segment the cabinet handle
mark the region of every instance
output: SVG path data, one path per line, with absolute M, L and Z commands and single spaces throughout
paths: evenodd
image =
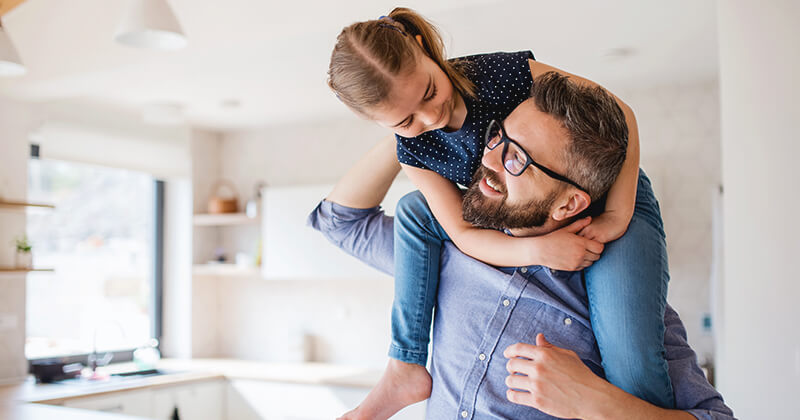
M 123 409 L 123 405 L 119 404 L 118 405 L 110 407 L 102 408 L 97 411 L 106 412 L 113 412 L 122 411 Z

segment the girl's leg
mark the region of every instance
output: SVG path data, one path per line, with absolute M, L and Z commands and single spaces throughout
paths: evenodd
M 640 170 L 635 211 L 627 231 L 621 238 L 607 244 L 601 258 L 585 271 L 592 326 L 598 343 L 606 376 L 610 382 L 631 394 L 665 408 L 674 408 L 674 395 L 665 357 L 664 336 L 665 329 L 663 320 L 669 276 L 665 236 L 658 203 L 646 174 Z
M 397 204 L 394 223 L 395 295 L 392 311 L 392 341 L 389 353 L 389 357 L 408 363 L 415 363 L 425 367 L 427 360 L 433 309 L 436 298 L 439 276 L 439 265 L 442 242 L 450 239 L 436 220 L 421 193 L 417 191 L 406 195 Z
M 432 384 L 430 374 L 426 371 L 427 352 L 430 335 L 433 308 L 436 298 L 439 276 L 439 264 L 442 241 L 449 239 L 432 214 L 422 194 L 418 191 L 406 195 L 398 203 L 394 221 L 395 297 L 392 309 L 392 341 L 389 353 L 391 358 L 383 375 L 377 384 L 358 407 L 342 416 L 341 420 L 387 419 L 404 407 L 430 397 Z

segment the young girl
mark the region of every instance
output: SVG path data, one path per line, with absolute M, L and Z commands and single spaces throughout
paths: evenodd
M 638 170 L 638 133 L 632 110 L 619 100 L 629 128 L 628 154 L 622 170 L 609 192 L 604 213 L 591 220 L 587 218 L 545 236 L 517 239 L 498 231 L 474 227 L 463 220 L 460 185 L 468 185 L 481 160 L 484 148 L 484 134 L 491 120 L 501 121 L 528 96 L 535 76 L 554 70 L 581 84 L 594 83 L 535 61 L 531 52 L 485 54 L 446 61 L 442 41 L 434 26 L 410 9 L 396 8 L 386 17 L 347 26 L 338 37 L 331 59 L 328 84 L 340 100 L 356 113 L 391 129 L 397 137 L 397 156 L 405 172 L 423 194 L 435 218 L 410 215 L 399 202 L 395 223 L 395 300 L 392 311 L 392 342 L 388 367 L 380 381 L 359 407 L 343 416 L 347 419 L 387 418 L 405 406 L 428 398 L 432 382 L 425 367 L 432 314 L 438 281 L 441 241 L 450 239 L 462 252 L 495 266 L 543 265 L 552 269 L 573 271 L 585 269 L 591 319 L 608 381 L 632 394 L 665 408 L 674 406 L 672 388 L 664 357 L 663 322 L 668 274 L 663 228 L 659 208 L 645 175 Z

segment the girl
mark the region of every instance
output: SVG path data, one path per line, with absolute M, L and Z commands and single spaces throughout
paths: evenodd
M 591 319 L 608 380 L 626 391 L 662 407 L 674 407 L 672 388 L 664 358 L 663 322 L 668 274 L 663 229 L 659 208 L 645 175 L 638 170 L 638 136 L 635 118 L 629 107 L 617 99 L 629 128 L 628 154 L 623 168 L 607 196 L 605 211 L 593 219 L 586 218 L 545 236 L 516 239 L 498 231 L 477 228 L 463 220 L 460 185 L 468 185 L 483 156 L 485 132 L 491 120 L 501 121 L 528 96 L 534 77 L 552 70 L 569 76 L 574 82 L 595 85 L 591 82 L 535 61 L 531 52 L 485 54 L 446 61 L 441 37 L 431 24 L 412 10 L 397 7 L 386 17 L 347 26 L 340 34 L 331 57 L 328 84 L 340 100 L 356 113 L 391 129 L 396 134 L 397 156 L 405 172 L 423 194 L 435 218 L 412 217 L 399 202 L 395 224 L 395 300 L 392 311 L 392 343 L 389 354 L 391 359 L 382 378 L 360 406 L 342 417 L 348 419 L 387 418 L 405 406 L 429 397 L 432 381 L 425 367 L 439 268 L 439 253 L 442 240 L 451 240 L 462 252 L 495 266 L 543 265 L 552 269 L 573 271 L 585 269 Z M 637 184 L 647 186 L 637 195 Z M 598 260 L 605 244 L 605 258 Z

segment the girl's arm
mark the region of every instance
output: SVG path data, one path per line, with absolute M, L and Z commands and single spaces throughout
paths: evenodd
M 590 222 L 588 218 L 577 221 L 568 226 L 539 237 L 512 237 L 496 230 L 479 228 L 463 220 L 461 191 L 450 181 L 432 171 L 402 164 L 403 170 L 424 195 L 434 216 L 458 248 L 471 257 L 496 266 L 511 266 L 542 265 L 559 270 L 574 271 L 587 267 L 599 258 L 604 246 L 600 243 L 576 234 Z
M 624 114 L 628 128 L 628 144 L 625 162 L 615 182 L 609 190 L 606 205 L 605 212 L 599 216 L 595 217 L 592 223 L 581 231 L 581 235 L 605 243 L 621 237 L 626 231 L 634 210 L 638 182 L 639 156 L 639 147 L 638 128 L 634 114 L 631 108 L 616 96 L 609 92 L 617 101 Z M 545 64 L 533 60 L 529 60 L 531 75 L 534 79 L 539 75 L 550 71 L 554 71 L 570 77 L 570 81 L 591 86 L 598 86 L 596 83 Z
M 367 152 L 337 183 L 331 193 L 326 197 L 328 201 L 351 208 L 371 208 L 379 205 L 382 201 L 396 176 L 401 169 L 396 157 L 396 144 L 395 137 L 391 136 L 384 139 Z

